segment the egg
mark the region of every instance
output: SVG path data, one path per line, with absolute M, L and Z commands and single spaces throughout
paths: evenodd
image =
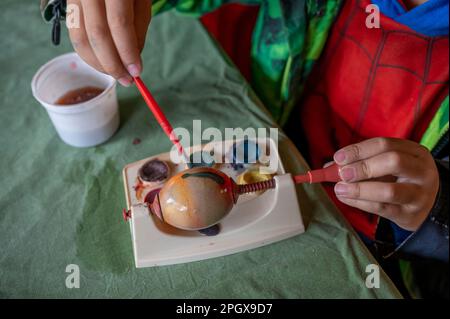
M 187 230 L 200 230 L 215 225 L 228 215 L 237 200 L 236 195 L 236 185 L 232 179 L 221 171 L 212 168 L 204 167 L 196 167 L 179 173 L 168 180 L 159 193 L 151 205 L 151 211 L 163 221 L 177 228 Z

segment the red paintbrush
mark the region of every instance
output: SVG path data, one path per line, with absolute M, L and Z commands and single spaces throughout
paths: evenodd
M 294 182 L 298 184 L 301 183 L 308 183 L 333 182 L 338 182 L 342 180 L 339 174 L 339 168 L 336 163 L 324 168 L 310 171 L 305 174 L 294 176 Z
M 333 164 L 325 168 L 310 171 L 305 174 L 293 176 L 294 183 L 298 184 L 305 183 L 310 183 L 333 182 L 335 183 L 341 181 L 339 174 L 339 168 L 337 164 Z M 276 179 L 270 179 L 270 180 L 241 185 L 237 185 L 236 189 L 236 193 L 239 194 L 252 193 L 258 191 L 274 188 L 276 187 Z
M 182 146 L 177 136 L 173 133 L 173 128 L 167 119 L 163 112 L 150 92 L 140 77 L 135 77 L 134 81 L 141 94 L 149 108 L 155 117 L 157 121 L 163 130 L 172 142 L 177 148 L 180 155 L 182 155 L 186 163 L 188 163 L 186 155 Z

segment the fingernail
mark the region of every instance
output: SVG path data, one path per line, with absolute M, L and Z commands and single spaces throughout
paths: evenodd
M 348 193 L 348 185 L 341 183 L 339 183 L 335 185 L 334 190 L 336 195 L 340 196 L 347 195 Z
M 355 178 L 356 174 L 355 173 L 355 169 L 352 167 L 346 167 L 348 168 L 344 168 L 339 171 L 340 175 L 342 180 L 347 182 L 351 181 Z
M 140 70 L 136 64 L 130 64 L 130 66 L 129 64 L 127 68 L 128 70 L 128 71 L 132 77 L 138 77 L 140 74 Z
M 344 162 L 346 157 L 346 155 L 344 151 L 339 151 L 334 155 L 334 159 L 336 163 L 340 164 Z
M 131 85 L 132 81 L 129 77 L 125 76 L 126 77 L 119 78 L 118 81 L 121 85 L 125 87 L 129 87 Z

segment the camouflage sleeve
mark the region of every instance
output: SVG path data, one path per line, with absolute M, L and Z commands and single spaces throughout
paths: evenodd
M 152 8 L 153 15 L 172 9 L 174 9 L 178 12 L 195 16 L 200 16 L 209 12 L 213 11 L 218 8 L 222 5 L 230 3 L 238 3 L 242 4 L 255 5 L 260 4 L 263 0 L 174 0 L 154 0 Z

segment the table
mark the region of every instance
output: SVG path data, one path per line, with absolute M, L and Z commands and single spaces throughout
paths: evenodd
M 402 298 L 385 273 L 381 272 L 380 289 L 369 289 L 365 286 L 366 266 L 376 262 L 331 202 L 319 185 L 298 186 L 298 196 L 307 228 L 306 233 L 269 246 L 224 257 L 180 265 L 140 269 L 134 267 L 130 230 L 120 214 L 125 202 L 121 170 L 128 163 L 169 150 L 170 144 L 154 120 L 135 88 L 119 88 L 121 127 L 113 138 L 101 146 L 85 149 L 71 148 L 60 141 L 45 111 L 32 97 L 30 87 L 31 78 L 39 67 L 53 57 L 72 50 L 66 36 L 58 48 L 50 44 L 50 27 L 41 22 L 37 6 L 23 1 L 4 0 L 0 5 L 1 24 L 0 125 L 1 164 L 0 169 L 2 184 L 0 188 L 0 298 L 92 298 L 96 297 L 117 298 Z M 224 55 L 196 19 L 166 13 L 154 18 L 143 58 L 145 69 L 143 77 L 175 126 L 192 129 L 192 119 L 201 119 L 203 127 L 273 127 L 274 122 L 238 71 Z M 288 172 L 299 173 L 307 169 L 306 163 L 290 141 L 280 132 L 280 152 Z M 79 265 L 81 275 L 80 288 L 66 289 L 66 267 L 70 264 Z M 143 141 L 137 145 L 132 144 L 136 137 Z

